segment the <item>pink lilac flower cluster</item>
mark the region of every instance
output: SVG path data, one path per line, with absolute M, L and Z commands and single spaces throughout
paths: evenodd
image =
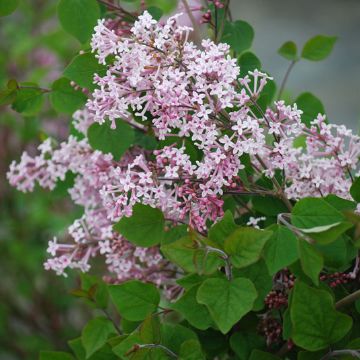
M 347 199 L 352 175 L 356 172 L 360 148 L 360 138 L 342 126 L 328 124 L 321 114 L 307 128 L 301 120 L 302 111 L 279 100 L 263 112 L 257 102 L 270 77 L 257 69 L 240 78 L 240 70 L 235 59 L 231 58 L 229 45 L 204 40 L 199 48 L 189 40 L 190 28 L 178 24 L 178 14 L 163 23 L 156 22 L 147 11 L 143 13 L 128 32 L 117 31 L 112 21 L 100 20 L 90 43 L 99 63 L 107 65 L 106 76 L 95 75 L 94 82 L 98 86 L 89 99 L 85 110 L 79 111 L 74 115 L 74 125 L 86 137 L 81 141 L 72 136 L 56 150 L 49 139 L 39 146 L 40 154 L 33 158 L 24 153 L 20 163 L 11 165 L 8 175 L 11 184 L 22 191 L 32 191 L 36 182 L 43 187 L 51 189 L 70 171 L 76 174 L 75 184 L 69 191 L 74 202 L 84 207 L 84 215 L 70 226 L 69 232 L 74 240 L 74 244 L 58 244 L 56 240 L 50 242 L 48 252 L 54 257 L 46 262 L 45 267 L 63 275 L 66 268 L 79 268 L 83 271 L 89 270 L 89 259 L 97 254 L 102 254 L 110 271 L 116 274 L 119 281 L 129 278 L 141 278 L 166 285 L 176 270 L 162 258 L 157 248 L 139 249 L 111 229 L 112 225 L 124 216 L 131 216 L 133 206 L 139 202 L 162 210 L 167 221 L 172 224 L 185 223 L 205 234 L 209 224 L 218 220 L 223 214 L 223 195 L 228 194 L 263 192 L 255 180 L 265 175 L 274 182 L 274 194 L 287 201 L 309 196 L 322 196 L 332 193 Z M 133 146 L 118 162 L 112 156 L 91 149 L 86 138 L 87 128 L 95 122 L 102 124 L 109 122 L 114 129 L 119 118 L 144 131 L 152 130 L 158 140 L 174 140 L 174 144 L 152 151 Z M 239 174 L 246 166 L 241 160 L 243 155 L 247 155 L 254 172 L 245 185 Z M 201 160 L 191 161 L 184 142 L 190 140 L 201 155 Z M 263 218 L 250 218 L 248 225 L 258 227 Z M 283 187 L 278 183 L 275 177 L 277 170 L 283 174 Z M 175 141 L 181 138 L 182 147 Z
M 86 139 L 78 140 L 71 135 L 67 142 L 61 143 L 59 148 L 55 149 L 52 140 L 48 139 L 39 146 L 40 154 L 32 158 L 27 153 L 23 154 L 20 163 L 11 165 L 8 175 L 11 185 L 15 186 L 22 191 L 32 191 L 37 183 L 44 188 L 54 189 L 59 180 L 64 180 L 68 170 L 76 175 L 74 186 L 68 191 L 74 203 L 84 208 L 84 215 L 79 219 L 75 220 L 68 230 L 73 240 L 71 244 L 58 243 L 56 238 L 49 242 L 48 253 L 53 256 L 45 264 L 45 268 L 54 270 L 58 275 L 66 275 L 65 270 L 69 268 L 77 268 L 84 272 L 90 270 L 89 260 L 97 254 L 105 256 L 105 262 L 110 272 L 116 275 L 118 281 L 136 278 L 151 281 L 157 284 L 166 284 L 173 274 L 174 268 L 162 258 L 157 248 L 140 248 L 134 246 L 113 230 L 110 212 L 103 204 L 101 193 L 102 188 L 110 183 L 117 175 L 121 168 L 126 168 L 135 158 L 132 152 L 128 153 L 121 162 L 114 162 L 111 155 L 92 150 Z M 86 133 L 89 123 L 89 116 L 86 111 L 79 111 L 74 114 L 76 128 Z
M 97 122 L 102 123 L 109 119 L 114 127 L 116 118 L 128 118 L 132 112 L 143 121 L 151 120 L 153 129 L 159 139 L 175 135 L 191 139 L 196 147 L 204 153 L 203 160 L 193 165 L 191 175 L 201 182 L 202 197 L 222 195 L 224 187 L 231 186 L 234 178 L 243 167 L 238 158 L 245 153 L 250 155 L 255 169 L 272 178 L 277 170 L 283 170 L 286 178 L 285 192 L 288 198 L 295 199 L 307 196 L 319 196 L 334 193 L 346 197 L 351 183 L 350 172 L 355 169 L 360 152 L 359 139 L 343 126 L 327 124 L 324 116 L 320 115 L 307 128 L 301 121 L 302 111 L 295 106 L 286 105 L 283 101 L 278 101 L 259 116 L 256 102 L 270 78 L 265 74 L 256 70 L 242 78 L 238 78 L 240 71 L 235 59 L 230 58 L 228 45 L 215 43 L 209 40 L 203 40 L 201 50 L 188 40 L 190 28 L 177 26 L 177 16 L 170 18 L 166 24 L 157 23 L 146 11 L 138 20 L 132 29 L 132 36 L 124 38 L 116 36 L 107 29 L 104 21 L 99 22 L 92 40 L 92 46 L 101 63 L 110 55 L 115 56 L 115 61 L 110 65 L 106 76 L 95 80 L 99 87 L 88 102 L 87 106 Z M 293 141 L 306 136 L 305 147 L 295 147 Z M 275 140 L 272 144 L 266 139 L 270 135 Z

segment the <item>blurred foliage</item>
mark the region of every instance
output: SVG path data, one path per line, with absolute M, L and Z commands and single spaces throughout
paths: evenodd
M 69 117 L 60 117 L 46 104 L 42 108 L 41 113 L 33 117 L 30 111 L 28 116 L 20 116 L 8 107 L 0 107 L 0 269 L 2 276 L 0 286 L 0 359 L 37 359 L 39 350 L 52 348 L 67 349 L 66 341 L 70 336 L 76 336 L 88 317 L 88 311 L 83 308 L 78 301 L 69 295 L 70 290 L 77 286 L 77 280 L 74 276 L 65 280 L 43 269 L 43 263 L 46 257 L 45 250 L 47 241 L 67 227 L 76 216 L 76 211 L 64 198 L 67 184 L 60 184 L 54 193 L 39 191 L 29 194 L 23 194 L 10 187 L 6 179 L 6 172 L 11 161 L 19 158 L 23 150 L 32 153 L 40 141 L 46 136 L 42 131 L 55 134 L 61 139 L 67 136 Z M 78 49 L 78 43 L 60 28 L 56 15 L 56 0 L 29 0 L 21 2 L 16 12 L 9 16 L 0 18 L 0 86 L 4 86 L 9 78 L 15 78 L 19 81 L 35 82 L 45 87 L 59 76 L 66 63 Z M 50 211 L 57 216 L 49 216 Z

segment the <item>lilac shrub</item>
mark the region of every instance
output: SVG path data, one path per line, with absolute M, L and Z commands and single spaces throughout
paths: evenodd
M 171 358 L 274 359 L 287 356 L 292 359 L 301 353 L 315 352 L 322 360 L 343 354 L 357 355 L 358 340 L 353 334 L 358 313 L 345 314 L 336 310 L 345 305 L 352 306 L 359 297 L 358 271 L 359 175 L 360 137 L 342 125 L 330 124 L 322 112 L 309 122 L 302 119 L 303 111 L 295 104 L 268 96 L 269 89 L 274 87 L 273 78 L 258 67 L 243 71 L 237 43 L 237 32 L 245 32 L 249 24 L 228 21 L 229 2 L 217 1 L 207 7 L 181 2 L 191 28 L 180 13 L 158 21 L 150 13 L 154 13 L 153 7 L 143 11 L 132 23 L 133 14 L 114 4 L 99 1 L 121 18 L 113 16 L 98 20 L 90 41 L 91 51 L 77 56 L 64 72 L 74 92 L 82 88 L 88 98 L 85 106 L 73 114 L 73 132 L 66 141 L 58 145 L 49 137 L 39 147 L 39 155 L 32 157 L 25 152 L 19 161 L 11 164 L 8 176 L 11 185 L 24 192 L 33 191 L 36 185 L 52 190 L 71 172 L 76 176 L 68 191 L 73 202 L 84 209 L 83 215 L 67 228 L 73 242 L 64 243 L 55 238 L 49 242 L 47 251 L 51 257 L 45 263 L 44 268 L 66 276 L 69 269 L 78 269 L 84 273 L 90 271 L 93 257 L 103 257 L 107 270 L 100 275 L 110 284 L 108 291 L 123 320 L 140 322 L 131 332 L 107 315 L 105 337 L 98 348 L 89 340 L 84 329 L 81 341 L 88 357 L 105 345 L 119 358 Z M 331 52 L 332 39 L 319 36 L 309 41 L 302 52 L 305 59 Z M 178 347 L 165 337 L 170 325 L 162 320 L 171 312 L 177 312 L 184 320 L 170 331 L 182 339 Z M 221 333 L 229 335 L 228 345 L 213 352 L 203 337 L 206 332 L 214 331 L 220 342 Z M 87 86 L 76 64 L 86 58 L 92 59 L 91 87 Z M 77 293 L 99 306 L 96 292 L 105 284 L 96 282 L 95 287 L 79 289 Z M 280 53 L 295 63 L 300 59 L 292 44 L 281 47 Z M 198 40 L 200 23 L 208 24 L 214 35 L 213 39 Z M 247 331 L 244 326 L 252 315 L 258 324 Z M 312 304 L 307 309 L 303 299 Z M 318 311 L 320 318 L 312 317 Z

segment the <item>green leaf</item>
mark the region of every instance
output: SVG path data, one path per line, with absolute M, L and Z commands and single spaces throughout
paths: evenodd
M 254 209 L 264 215 L 269 216 L 276 216 L 280 213 L 286 213 L 288 210 L 286 206 L 280 199 L 273 197 L 257 196 L 252 197 L 252 202 Z
M 189 289 L 196 285 L 200 285 L 206 278 L 206 276 L 205 275 L 193 274 L 188 274 L 190 275 L 185 275 L 185 276 L 176 280 L 177 284 L 178 284 L 185 289 Z
M 318 251 L 323 257 L 325 266 L 336 271 L 340 271 L 344 269 L 342 268 L 347 265 L 350 261 L 348 254 L 347 247 L 348 242 L 350 245 L 351 240 L 346 236 L 341 236 L 330 244 L 322 245 L 317 245 L 315 246 Z
M 80 298 L 84 298 L 89 300 L 89 296 L 88 292 L 80 289 L 73 289 L 75 290 L 71 290 L 70 293 L 72 296 Z
M 318 35 L 308 40 L 304 46 L 302 52 L 301 57 L 308 60 L 315 61 L 319 61 L 324 59 L 329 56 L 337 39 L 336 37 L 326 36 L 322 35 Z
M 161 244 L 163 245 L 172 243 L 181 238 L 185 236 L 187 236 L 188 232 L 187 229 L 188 229 L 187 225 L 183 224 L 181 225 L 179 225 L 172 227 L 167 231 L 167 228 L 165 231 Z
M 359 351 L 360 347 L 360 338 L 355 338 L 357 339 L 352 339 L 348 344 L 347 342 L 346 348 L 349 349 L 355 350 Z M 349 355 L 346 356 L 341 358 L 341 360 L 353 360 L 354 358 L 353 356 Z
M 75 355 L 77 360 L 85 360 L 86 356 L 86 353 L 84 347 L 83 348 L 81 337 L 79 337 L 68 341 L 68 343 L 69 347 Z
M 107 319 L 103 317 L 96 317 L 98 318 L 91 319 L 82 330 L 82 343 L 86 352 L 86 358 L 88 358 L 105 345 L 109 336 L 116 333 L 115 327 L 112 322 Z
M 20 0 L 0 0 L 0 17 L 9 15 L 15 11 L 19 4 Z
M 350 193 L 352 197 L 356 202 L 360 202 L 360 177 L 357 177 L 353 183 L 350 189 Z
M 302 122 L 309 127 L 311 122 L 317 117 L 319 113 L 323 115 L 325 113 L 325 109 L 321 101 L 316 96 L 309 92 L 305 92 L 300 94 L 295 101 L 299 109 L 303 111 L 301 118 Z
M 338 224 L 330 225 L 322 227 L 317 227 L 318 232 L 313 232 L 309 230 L 302 231 L 306 233 L 312 238 L 319 244 L 328 244 L 334 241 L 339 238 L 342 234 L 353 226 L 353 224 L 349 222 L 345 221 Z
M 201 344 L 196 340 L 191 339 L 182 343 L 179 354 L 179 360 L 204 360 L 206 359 L 201 347 Z
M 206 353 L 208 357 L 208 359 L 212 359 L 216 358 L 220 354 L 227 353 L 229 348 L 229 341 L 228 336 L 221 333 L 213 329 L 209 329 L 205 331 L 198 332 L 198 336 L 200 340 L 202 347 Z
M 157 147 L 157 143 L 158 145 L 156 138 L 153 136 L 148 135 L 141 131 L 137 130 L 135 130 L 135 135 L 134 144 L 138 145 L 143 148 L 147 150 L 155 150 Z
M 303 351 L 299 351 L 298 354 L 297 360 L 318 360 L 324 358 L 322 357 L 328 353 L 328 350 L 321 350 L 319 351 L 313 352 Z M 343 360 L 345 359 L 340 359 Z
M 290 312 L 290 316 L 292 324 L 292 339 L 296 345 L 300 346 L 306 350 L 313 351 L 321 350 L 338 341 L 346 335 L 352 326 L 352 318 L 349 316 L 335 310 L 334 301 L 332 297 L 327 291 L 315 289 L 301 282 L 296 281 L 293 291 Z
M 198 302 L 207 306 L 212 318 L 218 326 L 222 333 L 228 333 L 232 326 L 236 323 L 253 308 L 254 301 L 257 297 L 257 293 L 253 284 L 250 280 L 243 278 L 237 278 L 230 281 L 222 278 L 211 278 L 204 281 L 204 283 L 198 288 L 197 298 Z
M 248 74 L 249 71 L 253 71 L 256 69 L 260 70 L 261 68 L 261 63 L 257 56 L 253 53 L 249 51 L 247 51 L 242 54 L 238 59 L 238 64 L 240 68 L 240 77 L 243 77 Z
M 94 90 L 95 86 L 93 82 L 94 74 L 98 74 L 100 76 L 104 76 L 106 73 L 106 66 L 99 64 L 93 53 L 86 53 L 85 54 L 81 54 L 74 57 L 70 64 L 65 68 L 63 75 L 70 80 L 74 81 L 79 86 L 90 90 Z
M 65 78 L 61 78 L 52 83 L 52 91 L 50 94 L 50 100 L 53 107 L 56 111 L 60 113 L 73 114 L 77 110 L 82 107 L 85 103 L 87 98 L 85 94 L 80 91 L 76 90 L 70 85 L 70 81 Z
M 290 317 L 290 313 L 289 306 L 284 312 L 283 315 L 283 322 L 282 337 L 285 341 L 286 340 L 290 339 L 292 330 L 292 326 Z M 289 305 L 290 307 L 291 302 L 289 297 Z
M 146 247 L 154 246 L 160 243 L 164 235 L 164 230 L 165 220 L 161 211 L 148 205 L 136 204 L 133 208 L 133 212 L 131 217 L 123 217 L 118 223 L 114 225 L 114 229 L 124 236 L 129 241 L 137 246 Z
M 292 41 L 286 41 L 278 50 L 278 54 L 285 58 L 289 60 L 294 61 L 298 59 L 297 54 L 297 48 L 296 44 Z
M 163 348 L 149 348 L 145 347 L 145 348 L 136 349 L 135 351 L 130 351 L 129 354 L 123 359 L 140 360 L 169 360 L 169 357 Z M 106 360 L 108 359 L 103 359 Z
M 293 147 L 296 148 L 302 148 L 306 149 L 306 142 L 307 136 L 305 135 L 301 135 L 294 139 L 293 143 Z
M 158 21 L 163 15 L 163 11 L 158 7 L 154 6 L 151 6 L 147 8 L 147 10 L 154 19 Z
M 17 89 L 3 89 L 5 90 L 0 90 L 0 106 L 13 104 L 12 103 L 16 100 L 17 93 Z
M 65 352 L 47 351 L 41 351 L 40 353 L 39 360 L 74 360 L 73 356 L 70 354 Z
M 223 218 L 213 225 L 210 229 L 208 235 L 209 239 L 218 245 L 223 249 L 225 238 L 228 236 L 237 228 L 237 226 L 234 221 L 234 219 L 232 214 L 228 209 L 224 214 Z
M 273 285 L 272 276 L 269 275 L 268 270 L 264 262 L 261 258 L 261 260 L 245 268 L 241 269 L 234 269 L 234 275 L 237 277 L 243 277 L 248 279 L 252 281 L 255 286 L 258 296 L 254 304 L 253 311 L 261 310 L 264 306 L 264 299 L 271 289 Z
M 122 317 L 121 320 L 121 327 L 124 334 L 129 334 L 133 332 L 141 325 L 141 321 L 130 321 Z
M 356 206 L 356 203 L 352 201 L 338 197 L 338 196 L 331 194 L 329 194 L 323 199 L 327 202 L 332 206 L 341 212 L 347 210 L 355 210 Z
M 96 0 L 60 0 L 57 10 L 59 20 L 64 30 L 75 37 L 83 44 L 89 40 L 99 19 L 101 14 L 99 5 Z
M 296 261 L 299 257 L 297 247 L 297 239 L 293 232 L 287 228 L 279 225 L 275 225 L 270 228 L 273 232 L 272 236 L 270 237 L 265 246 L 264 251 L 264 255 L 265 261 L 271 275 L 273 275 L 282 269 L 286 267 Z
M 265 345 L 265 341 L 263 337 L 256 333 L 248 331 L 242 332 L 235 332 L 230 338 L 230 346 L 232 350 L 233 350 L 240 360 L 248 360 L 253 349 L 261 348 Z
M 276 92 L 276 83 L 273 81 L 268 81 L 266 85 L 265 85 L 257 102 L 260 107 L 263 111 L 265 111 L 267 106 L 269 106 L 272 102 L 275 96 Z
M 154 6 L 158 8 L 164 13 L 170 13 L 176 9 L 177 4 L 177 0 L 146 0 L 146 5 L 150 7 L 154 7 Z
M 343 233 L 347 230 L 352 227 L 352 223 L 343 221 L 345 219 L 344 215 L 324 199 L 316 198 L 305 198 L 298 202 L 293 209 L 291 218 L 293 225 L 300 229 L 303 233 L 317 241 L 320 244 L 326 244 L 335 240 Z
M 320 198 L 305 198 L 298 201 L 294 207 L 292 211 L 291 220 L 293 225 L 302 230 L 307 230 L 306 233 L 315 232 L 320 227 L 324 227 L 328 230 L 327 226 L 332 226 L 336 225 L 344 220 L 344 216 L 336 209 L 324 200 Z
M 97 307 L 105 309 L 108 305 L 109 296 L 107 284 L 106 284 L 101 280 L 95 276 L 92 276 L 86 273 L 84 273 L 80 275 L 81 279 L 82 290 L 86 292 L 95 302 L 95 304 Z
M 109 286 L 110 295 L 120 314 L 126 319 L 132 321 L 140 321 L 145 319 L 148 315 L 156 310 L 160 300 L 160 296 L 157 288 L 153 284 L 147 283 L 143 283 L 137 280 L 131 280 L 118 285 L 113 285 Z
M 16 79 L 9 79 L 7 83 L 7 88 L 10 90 L 17 90 L 19 87 L 19 85 Z
M 206 254 L 205 250 L 201 249 L 197 249 L 196 246 L 190 236 L 185 236 L 169 244 L 162 245 L 161 250 L 165 257 L 175 264 L 179 266 L 187 272 L 191 273 L 195 273 L 197 272 L 205 274 L 210 274 L 216 271 L 219 266 L 223 263 L 221 259 L 213 252 Z
M 37 114 L 41 110 L 43 103 L 44 98 L 43 97 L 44 94 L 42 90 L 37 87 L 37 84 L 31 83 L 24 83 L 20 85 L 24 86 L 18 90 L 16 98 L 11 107 L 16 111 L 26 116 L 32 116 Z
M 114 157 L 115 160 L 119 160 L 124 153 L 133 145 L 134 139 L 134 131 L 132 127 L 127 123 L 119 119 L 120 120 L 116 120 L 116 128 L 112 129 L 110 126 L 110 122 L 108 121 L 101 125 L 97 123 L 94 123 L 89 127 L 87 132 L 89 143 L 93 149 L 99 150 L 104 153 L 111 153 Z
M 240 53 L 250 48 L 254 37 L 254 31 L 252 27 L 245 21 L 238 20 L 234 22 L 227 22 L 225 23 L 223 35 L 221 41 L 227 43 L 235 52 Z
M 193 326 L 201 330 L 205 330 L 211 326 L 213 322 L 212 321 L 208 310 L 206 306 L 197 302 L 196 296 L 199 286 L 200 285 L 191 287 L 177 302 L 172 304 L 171 308 L 177 311 Z
M 135 333 L 132 333 L 132 334 L 128 336 L 119 343 L 112 348 L 113 352 L 122 359 L 128 359 L 128 356 L 125 355 L 130 351 L 133 350 L 134 346 L 138 344 L 142 344 L 139 334 Z M 105 359 L 103 360 L 108 360 L 106 359 Z
M 281 360 L 281 358 L 273 354 L 256 349 L 254 349 L 251 354 L 249 360 Z
M 195 332 L 188 328 L 179 324 L 164 323 L 162 326 L 162 344 L 168 348 L 172 351 L 177 354 L 180 352 L 181 346 L 185 341 L 192 340 L 198 341 L 198 338 Z
M 234 266 L 240 268 L 245 267 L 254 263 L 258 261 L 261 255 L 264 246 L 266 242 L 273 233 L 269 231 L 265 231 L 249 227 L 239 227 L 228 236 L 225 241 L 225 250 L 227 254 L 231 255 L 231 261 Z
M 323 267 L 324 263 L 323 257 L 316 248 L 304 240 L 298 240 L 298 250 L 300 258 L 301 266 L 304 273 L 312 280 L 315 285 L 319 285 L 319 275 Z
M 141 339 L 144 344 L 159 344 L 161 340 L 161 326 L 160 321 L 158 316 L 150 314 L 150 316 L 149 314 L 141 325 L 139 331 L 139 335 Z

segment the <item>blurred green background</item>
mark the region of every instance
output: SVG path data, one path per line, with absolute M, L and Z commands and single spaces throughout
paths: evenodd
M 0 279 L 0 359 L 37 359 L 39 349 L 66 349 L 66 341 L 79 335 L 79 331 L 89 317 L 88 310 L 81 306 L 81 302 L 69 295 L 69 291 L 76 287 L 77 280 L 74 275 L 66 279 L 44 270 L 43 263 L 46 258 L 47 241 L 57 234 L 62 234 L 75 217 L 77 212 L 65 198 L 66 189 L 59 187 L 54 193 L 38 189 L 33 193 L 23 194 L 10 187 L 6 179 L 7 168 L 12 160 L 18 161 L 23 150 L 35 155 L 36 147 L 43 137 L 43 131 L 54 136 L 59 140 L 66 139 L 68 131 L 69 117 L 62 117 L 56 114 L 45 104 L 41 113 L 34 117 L 24 117 L 6 107 L 0 107 Z M 61 30 L 56 17 L 56 1 L 50 0 L 23 1 L 15 13 L 0 20 L 0 78 L 1 88 L 11 77 L 21 81 L 32 81 L 47 88 L 54 79 L 58 78 L 67 63 L 79 49 L 78 42 Z

